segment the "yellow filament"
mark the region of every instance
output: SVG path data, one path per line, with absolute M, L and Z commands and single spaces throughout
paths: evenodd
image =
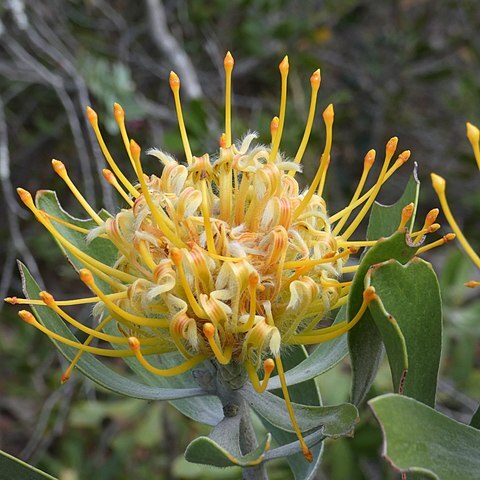
M 288 56 L 285 56 L 281 63 L 279 67 L 281 75 L 281 94 L 280 105 L 279 120 L 278 129 L 273 139 L 272 146 L 269 157 L 269 162 L 274 162 L 276 158 L 278 152 L 281 139 L 283 131 L 285 120 L 286 107 L 287 89 L 287 82 L 289 67 L 288 60 Z
M 213 324 L 208 322 L 203 325 L 203 330 L 211 349 L 217 360 L 220 364 L 225 365 L 229 364 L 232 356 L 232 345 L 227 345 L 224 351 L 222 351 L 220 346 L 217 343 L 215 339 L 215 328 Z
M 66 169 L 63 163 L 57 160 L 53 159 L 52 161 L 52 165 L 55 171 L 65 183 L 71 191 L 72 193 L 83 208 L 98 225 L 102 225 L 104 222 L 93 209 L 86 200 L 73 183 L 69 177 Z
M 367 200 L 372 194 L 376 186 L 376 183 L 364 194 L 355 202 L 348 206 L 344 208 L 335 214 L 330 217 L 330 222 L 333 223 L 352 211 Z M 400 155 L 396 162 L 388 169 L 382 181 L 381 185 L 385 184 L 388 179 L 405 163 L 405 156 Z M 403 154 L 409 153 L 407 150 Z
M 331 308 L 332 311 L 344 305 L 348 302 L 348 295 L 346 295 L 344 296 L 339 298 L 337 301 Z
M 97 355 L 112 357 L 130 357 L 134 355 L 130 350 L 126 350 L 106 349 L 98 347 L 92 347 L 62 336 L 50 330 L 36 320 L 30 312 L 24 310 L 19 312 L 19 316 L 24 320 L 31 324 L 43 333 L 53 339 L 80 350 Z M 150 347 L 144 350 L 146 354 L 160 353 L 162 350 L 157 347 Z M 25 312 L 30 315 L 28 320 L 24 317 L 26 316 Z
M 82 298 L 70 300 L 55 301 L 58 306 L 70 306 L 86 304 L 93 303 L 98 303 L 100 300 L 98 296 L 93 296 L 95 297 Z M 13 297 L 8 297 L 4 299 L 7 303 L 16 304 L 25 304 L 45 306 L 45 302 L 43 300 L 33 299 L 28 299 Z M 127 291 L 110 294 L 108 296 L 113 299 L 119 299 L 127 297 Z
M 353 196 L 349 203 L 348 208 L 358 200 L 362 191 L 369 173 L 373 164 L 375 157 L 375 150 L 370 150 L 365 158 L 364 166 L 361 177 Z M 348 219 L 351 212 L 350 210 L 346 215 L 341 218 L 332 231 L 332 233 L 334 236 L 338 235 Z
M 176 72 L 171 71 L 169 81 L 171 89 L 173 93 L 179 128 L 184 149 L 188 165 L 192 164 L 192 154 L 187 135 L 184 121 L 183 117 L 182 108 L 181 104 L 179 90 L 180 92 L 180 81 L 179 77 L 174 73 Z
M 90 230 L 86 229 L 70 223 L 64 220 L 54 216 L 48 213 L 43 210 L 39 211 L 46 217 L 51 220 L 52 220 L 57 223 L 59 223 L 67 227 L 72 230 L 76 231 L 80 233 L 86 234 L 90 233 Z M 100 236 L 103 238 L 108 238 L 105 236 Z
M 125 118 L 124 111 L 120 104 L 114 102 L 114 115 L 121 134 L 124 145 L 133 168 L 134 172 L 136 173 L 135 163 L 132 156 L 130 149 L 130 140 L 127 133 L 125 123 Z
M 165 369 L 161 369 L 153 366 L 145 359 L 140 347 L 138 339 L 134 337 L 130 337 L 129 340 L 130 346 L 137 359 L 145 369 L 159 376 L 169 377 L 179 375 L 186 372 L 203 361 L 207 358 L 204 354 L 199 354 L 192 357 L 177 366 Z
M 232 143 L 231 124 L 231 88 L 232 72 L 234 64 L 234 60 L 230 52 L 228 51 L 225 57 L 224 62 L 224 67 L 226 75 L 225 80 L 225 146 L 226 148 L 230 147 Z
M 171 257 L 176 267 L 180 282 L 189 303 L 196 316 L 202 319 L 209 319 L 209 316 L 205 312 L 201 306 L 200 306 L 191 289 L 185 274 L 182 263 L 182 255 L 180 250 L 176 249 L 172 249 Z
M 453 215 L 449 206 L 445 193 L 446 183 L 444 179 L 438 175 L 432 173 L 431 176 L 433 186 L 439 199 L 445 216 L 450 226 L 456 235 L 459 241 L 467 254 L 478 268 L 480 268 L 480 258 L 470 245 L 460 228 Z
M 477 164 L 480 170 L 480 132 L 478 128 L 467 121 L 466 125 L 467 129 L 467 136 L 471 144 Z
M 83 332 L 93 336 L 101 340 L 103 340 L 112 344 L 127 345 L 128 343 L 127 339 L 124 337 L 117 336 L 98 331 L 98 329 L 93 329 L 79 322 L 69 315 L 63 310 L 59 306 L 53 298 L 50 300 L 45 300 L 45 304 L 61 317 L 63 319 L 79 330 Z M 148 345 L 154 345 L 158 343 L 158 340 L 152 337 L 147 340 L 146 341 Z M 39 294 L 45 296 L 50 295 L 45 292 L 42 292 Z
M 306 444 L 296 420 L 291 401 L 288 389 L 286 382 L 285 377 L 283 366 L 280 355 L 275 355 L 275 362 L 277 370 L 281 385 L 282 392 L 286 403 L 288 413 L 294 429 L 301 446 L 303 453 L 304 457 L 310 462 L 312 461 L 313 457 L 311 452 Z
M 301 333 L 293 336 L 287 343 L 292 344 L 305 344 L 303 345 L 321 343 L 336 338 L 354 327 L 360 320 L 363 316 L 371 301 L 376 298 L 374 287 L 368 287 L 364 293 L 362 304 L 356 315 L 354 317 L 350 322 L 341 322 L 340 324 L 310 332 L 306 334 Z
M 383 183 L 390 161 L 394 153 L 398 139 L 394 136 L 387 144 L 385 159 L 377 181 L 373 188 L 372 192 L 365 204 L 352 222 L 342 235 L 342 236 L 346 241 L 353 234 L 369 210 L 377 196 Z
M 416 255 L 418 255 L 432 249 L 442 245 L 454 239 L 457 236 L 453 233 L 449 233 L 440 239 L 431 243 L 420 248 L 416 251 Z M 480 262 L 475 264 L 480 268 Z M 478 255 L 477 258 L 478 260 Z
M 61 383 L 65 383 L 69 378 L 73 370 L 82 356 L 85 350 L 79 350 L 64 373 L 62 374 Z M 95 329 L 95 331 L 99 331 L 103 329 L 114 317 L 108 316 L 99 323 Z M 83 344 L 88 346 L 91 342 L 97 336 L 92 334 L 87 337 Z
M 294 269 L 304 267 L 310 267 L 326 263 L 330 263 L 351 254 L 351 253 L 348 249 L 340 253 L 333 256 L 325 257 L 318 259 L 310 259 L 294 261 L 284 262 L 284 269 Z
M 177 246 L 184 246 L 184 243 L 173 233 L 168 225 L 166 220 L 155 204 L 154 204 L 144 177 L 140 159 L 140 147 L 132 139 L 130 145 L 135 164 L 138 177 L 143 195 L 155 222 L 162 231 L 165 236 Z
M 105 143 L 102 135 L 98 125 L 98 117 L 96 113 L 89 107 L 87 107 L 87 116 L 97 138 L 97 140 L 104 156 L 115 175 L 134 198 L 138 198 L 139 193 L 129 181 L 122 172 L 117 165 L 109 151 Z
M 351 273 L 356 272 L 359 267 L 359 265 L 352 265 L 350 266 L 342 267 L 341 272 L 342 274 L 347 273 Z
M 114 313 L 119 316 L 122 320 L 143 326 L 146 326 L 154 328 L 169 328 L 169 320 L 167 319 L 152 318 L 135 315 L 122 309 L 111 300 L 108 295 L 104 294 L 96 284 L 93 277 L 89 271 L 85 269 L 81 269 L 79 273 L 81 279 L 101 300 L 110 311 L 112 314 Z
M 244 325 L 240 325 L 237 330 L 240 333 L 246 332 L 250 330 L 253 326 L 255 320 L 256 312 L 256 288 L 258 280 L 258 277 L 254 277 L 250 280 L 249 278 L 249 283 L 248 287 L 250 298 L 249 317 Z M 256 281 L 253 280 L 255 278 Z
M 266 389 L 268 385 L 269 380 L 274 367 L 274 363 L 272 359 L 266 359 L 264 362 L 264 371 L 265 373 L 262 382 L 260 382 L 255 366 L 251 362 L 247 360 L 244 364 L 253 387 L 257 393 L 263 393 Z
M 294 161 L 297 165 L 300 163 L 302 159 L 309 141 L 311 131 L 315 115 L 316 105 L 317 101 L 317 97 L 320 85 L 320 70 L 315 71 L 311 78 L 311 98 L 307 120 L 307 121 L 303 137 L 301 143 L 295 156 Z M 293 177 L 295 175 L 295 171 L 291 170 L 288 175 Z
M 216 254 L 215 244 L 209 212 L 208 197 L 207 187 L 205 179 L 201 179 L 201 187 L 202 199 L 201 208 L 207 243 L 207 247 L 209 252 Z
M 140 241 L 139 248 L 139 252 L 143 261 L 144 261 L 147 266 L 152 272 L 156 269 L 157 265 L 153 259 L 147 243 L 144 241 Z
M 125 201 L 130 207 L 133 207 L 134 203 L 125 191 L 118 182 L 114 175 L 111 171 L 107 169 L 103 169 L 103 173 L 104 177 L 110 185 L 112 185 L 122 197 Z

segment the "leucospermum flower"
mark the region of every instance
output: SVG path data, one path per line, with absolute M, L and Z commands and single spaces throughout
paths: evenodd
M 466 238 L 457 222 L 450 208 L 446 195 L 446 180 L 438 174 L 432 173 L 431 176 L 433 187 L 441 203 L 442 209 L 449 224 L 464 250 L 476 266 L 476 267 L 480 269 L 480 258 Z M 480 171 L 480 130 L 474 125 L 468 122 L 467 121 L 466 126 L 467 137 L 470 141 L 476 162 Z M 472 280 L 464 284 L 467 286 L 473 288 L 480 286 L 480 281 Z
M 350 203 L 338 213 L 330 214 L 323 196 L 330 160 L 334 108 L 329 104 L 323 113 L 326 140 L 315 177 L 306 191 L 301 191 L 296 178 L 311 133 L 320 81 L 320 70 L 311 75 L 311 102 L 304 134 L 293 160 L 279 151 L 284 128 L 289 65 L 287 56 L 280 64 L 281 90 L 279 114 L 271 123 L 271 144 L 257 144 L 256 134 L 250 133 L 238 142 L 232 143 L 231 114 L 231 83 L 234 60 L 228 52 L 224 62 L 226 77 L 225 131 L 220 138 L 220 148 L 218 154 L 194 156 L 191 150 L 180 104 L 180 79 L 172 71 L 170 79 L 186 161 L 180 162 L 161 150 L 153 149 L 146 152 L 160 160 L 164 170 L 148 175 L 143 172 L 140 146 L 127 135 L 123 108 L 115 103 L 114 113 L 131 165 L 131 173 L 124 173 L 112 157 L 101 134 L 96 113 L 88 107 L 87 115 L 110 169 L 103 170 L 105 178 L 125 200 L 125 207 L 110 217 L 101 216 L 89 205 L 70 178 L 63 162 L 52 160 L 53 169 L 64 181 L 96 226 L 91 229 L 82 229 L 40 210 L 26 190 L 19 188 L 18 193 L 24 203 L 64 249 L 84 266 L 78 274 L 93 294 L 88 298 L 58 301 L 48 292 L 42 292 L 37 300 L 9 298 L 10 303 L 48 306 L 68 323 L 89 335 L 85 343 L 73 342 L 49 330 L 28 311 L 21 310 L 20 317 L 53 338 L 78 348 L 78 354 L 62 378 L 66 380 L 83 352 L 114 357 L 135 356 L 148 371 L 161 376 L 173 376 L 187 371 L 207 360 L 223 365 L 234 363 L 244 367 L 253 386 L 259 392 L 264 391 L 275 366 L 291 420 L 306 458 L 311 460 L 311 454 L 303 439 L 292 409 L 280 354 L 283 348 L 293 345 L 317 344 L 338 337 L 354 327 L 375 295 L 373 287 L 365 289 L 362 306 L 352 319 L 327 327 L 318 327 L 319 321 L 329 312 L 346 303 L 351 282 L 342 280 L 342 274 L 356 271 L 357 266 L 347 266 L 349 256 L 360 248 L 374 245 L 376 241 L 350 240 L 359 225 L 368 213 L 382 186 L 410 157 L 408 149 L 394 159 L 398 139 L 394 137 L 387 142 L 382 168 L 371 188 L 364 188 L 376 156 L 372 149 L 365 156 L 361 177 Z M 111 242 L 118 253 L 115 264 L 106 264 L 84 252 L 65 238 L 56 227 L 60 225 L 83 232 L 88 243 L 99 236 Z M 92 303 L 99 322 L 97 328 L 89 328 L 66 312 L 70 305 Z M 148 357 L 172 351 L 179 351 L 185 360 L 176 367 L 161 369 L 153 365 Z M 416 240 L 440 227 L 435 222 L 438 209 L 429 213 L 422 229 L 411 236 Z M 108 349 L 89 345 L 93 339 L 100 339 L 125 348 Z M 405 207 L 398 227 L 404 228 L 413 212 L 413 204 Z M 103 329 L 110 321 L 118 324 L 118 335 L 107 334 Z M 447 237 L 417 251 L 423 251 L 451 238 Z M 262 381 L 257 373 L 264 371 Z

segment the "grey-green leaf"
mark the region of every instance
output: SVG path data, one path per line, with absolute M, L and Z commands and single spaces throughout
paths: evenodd
M 372 310 L 377 326 L 381 332 L 387 351 L 395 387 L 402 388 L 404 394 L 433 407 L 435 403 L 436 390 L 442 343 L 442 311 L 440 293 L 437 278 L 430 264 L 419 258 L 415 257 L 404 266 L 395 260 L 390 260 L 372 267 L 366 277 L 366 286 L 370 284 L 374 286 L 384 308 L 383 312 L 373 306 Z M 405 353 L 408 353 L 408 361 L 405 365 Z
M 436 479 L 447 480 L 472 479 L 479 478 L 480 466 L 480 431 L 458 422 L 411 398 L 394 394 L 388 394 L 373 399 L 369 403 L 382 428 L 384 440 L 383 454 L 392 466 L 402 472 L 424 473 Z
M 367 393 L 376 374 L 382 355 L 383 346 L 381 336 L 368 309 L 359 322 L 348 334 L 348 341 L 352 364 L 352 400 L 353 404 L 359 404 Z M 398 231 L 389 237 L 378 241 L 376 245 L 369 249 L 363 257 L 352 284 L 349 296 L 347 311 L 348 320 L 351 320 L 360 308 L 363 300 L 364 280 L 370 266 L 393 258 L 404 264 L 412 258 L 419 247 L 407 244 L 405 231 Z
M 52 480 L 56 480 L 54 477 L 3 451 L 0 451 L 0 480 L 43 480 L 47 479 Z
M 306 432 L 323 427 L 323 432 L 325 436 L 336 438 L 337 437 L 347 435 L 351 433 L 358 418 L 358 412 L 355 406 L 347 403 L 335 406 L 312 406 L 293 403 L 293 407 L 300 430 Z M 260 394 L 254 391 L 252 387 L 247 384 L 241 389 L 240 393 L 257 413 L 266 419 L 273 425 L 288 432 L 295 432 L 288 415 L 285 401 L 281 398 L 268 392 Z
M 198 463 L 220 467 L 226 467 L 238 465 L 244 467 L 255 466 L 262 462 L 266 452 L 270 447 L 270 434 L 266 436 L 259 446 L 247 455 L 243 455 L 240 448 L 240 428 L 241 416 L 238 415 L 233 417 L 225 417 L 212 431 L 208 437 L 204 436 L 198 437 L 189 444 L 185 452 L 185 457 L 189 462 Z

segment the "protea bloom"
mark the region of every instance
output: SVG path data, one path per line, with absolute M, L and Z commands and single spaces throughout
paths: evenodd
M 276 366 L 291 419 L 307 459 L 311 456 L 295 420 L 284 375 L 280 352 L 285 346 L 297 344 L 316 344 L 338 337 L 354 327 L 375 295 L 373 286 L 365 290 L 363 304 L 353 319 L 326 328 L 317 326 L 326 313 L 346 303 L 351 282 L 342 280 L 342 274 L 356 271 L 356 266 L 346 266 L 351 253 L 376 242 L 350 239 L 371 207 L 382 186 L 410 156 L 409 150 L 401 152 L 393 162 L 398 140 L 395 136 L 388 141 L 381 170 L 373 186 L 365 191 L 364 187 L 376 154 L 372 149 L 365 156 L 361 178 L 349 204 L 339 212 L 330 214 L 322 194 L 330 161 L 334 109 L 330 104 L 323 113 L 326 135 L 325 145 L 316 174 L 308 189 L 301 191 L 295 177 L 310 136 L 320 82 L 319 69 L 311 77 L 311 103 L 304 135 L 293 160 L 282 154 L 279 149 L 285 122 L 288 69 L 287 57 L 280 63 L 281 89 L 279 116 L 272 120 L 270 145 L 256 144 L 256 135 L 250 132 L 240 141 L 232 144 L 231 121 L 231 78 L 234 61 L 228 52 L 224 62 L 226 74 L 225 132 L 220 136 L 220 150 L 216 155 L 193 156 L 190 148 L 179 98 L 180 81 L 176 73 L 169 74 L 186 161 L 179 162 L 163 151 L 153 149 L 146 152 L 158 158 L 163 166 L 157 174 L 147 175 L 143 172 L 140 147 L 126 133 L 123 109 L 115 103 L 114 112 L 134 175 L 124 174 L 109 152 L 100 132 L 96 113 L 88 107 L 87 115 L 111 170 L 104 170 L 104 176 L 125 200 L 125 207 L 110 217 L 101 216 L 89 205 L 70 179 L 63 163 L 53 159 L 53 167 L 97 226 L 83 231 L 87 243 L 98 237 L 110 240 L 119 253 L 115 264 L 106 264 L 90 256 L 68 241 L 56 228 L 59 222 L 78 231 L 78 227 L 39 210 L 28 192 L 18 188 L 19 196 L 40 222 L 66 250 L 85 266 L 78 273 L 94 296 L 84 299 L 56 301 L 50 293 L 42 292 L 38 300 L 8 298 L 9 303 L 47 305 L 67 322 L 89 335 L 85 342 L 72 342 L 47 329 L 28 310 L 19 312 L 22 318 L 55 339 L 72 345 L 80 351 L 64 376 L 65 381 L 83 351 L 114 357 L 135 356 L 145 368 L 157 375 L 170 376 L 182 373 L 208 359 L 222 365 L 234 363 L 243 365 L 254 388 L 261 393 L 265 389 L 271 373 Z M 91 329 L 70 316 L 63 307 L 86 303 L 95 304 L 93 311 L 99 322 L 97 328 Z M 150 363 L 148 356 L 179 351 L 186 360 L 174 368 L 160 369 Z M 416 239 L 439 228 L 435 221 L 438 209 L 428 214 L 423 228 L 412 236 Z M 94 337 L 125 348 L 110 349 L 90 346 Z M 412 214 L 413 204 L 405 207 L 399 226 L 403 229 Z M 106 334 L 103 330 L 108 322 L 117 322 L 119 335 Z M 419 252 L 447 240 L 443 239 L 426 247 L 419 248 Z M 259 379 L 258 372 L 263 369 L 263 380 Z M 354 209 L 356 215 L 347 223 Z
M 450 226 L 455 233 L 457 238 L 462 246 L 464 250 L 476 266 L 476 267 L 480 269 L 480 258 L 466 238 L 457 222 L 450 208 L 446 195 L 446 180 L 438 174 L 432 173 L 431 176 L 433 186 L 441 203 L 442 209 Z M 474 125 L 467 121 L 466 128 L 467 137 L 470 142 L 478 168 L 480 169 L 480 130 Z M 464 285 L 472 288 L 480 286 L 480 281 L 471 280 Z

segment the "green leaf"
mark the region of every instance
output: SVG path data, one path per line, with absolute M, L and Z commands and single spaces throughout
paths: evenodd
M 198 463 L 220 467 L 238 466 L 247 467 L 257 465 L 263 461 L 265 453 L 270 447 L 270 434 L 268 434 L 258 447 L 248 454 L 243 456 L 240 447 L 240 429 L 241 415 L 231 417 L 225 417 L 212 431 L 208 437 L 204 436 L 198 437 L 189 444 L 185 452 L 185 457 L 189 462 Z
M 383 455 L 395 469 L 404 472 L 423 473 L 437 479 L 446 480 L 472 479 L 478 478 L 480 470 L 480 431 L 456 421 L 413 399 L 395 394 L 388 394 L 373 399 L 369 403 L 382 428 L 384 440 Z
M 290 370 L 285 373 L 286 381 L 289 386 L 296 385 L 316 377 L 326 372 L 340 362 L 348 353 L 347 336 L 343 335 L 336 338 L 318 345 L 305 359 Z M 333 324 L 340 323 L 346 319 L 346 307 L 343 306 L 338 313 Z M 269 380 L 268 390 L 271 390 L 280 388 L 280 379 L 276 376 Z
M 78 362 L 77 367 L 83 374 L 99 385 L 118 394 L 149 400 L 167 400 L 202 395 L 206 392 L 202 388 L 171 389 L 155 387 L 143 384 L 119 374 L 101 362 L 92 354 L 85 352 Z M 33 306 L 32 309 L 41 323 L 51 330 L 71 340 L 78 341 L 60 317 L 49 308 L 41 306 Z M 19 267 L 23 283 L 23 289 L 27 298 L 39 298 L 40 289 L 28 270 L 20 261 Z M 77 353 L 77 349 L 52 339 L 54 344 L 68 361 L 72 361 Z
M 406 395 L 433 407 L 435 403 L 436 390 L 442 343 L 442 311 L 440 293 L 437 278 L 430 264 L 419 258 L 415 257 L 405 265 L 393 260 L 372 266 L 365 278 L 365 287 L 373 285 L 380 300 L 370 305 L 376 324 L 380 331 L 386 347 L 395 387 Z
M 479 430 L 480 430 L 480 404 L 476 411 L 472 416 L 470 423 L 470 427 L 471 426 Z
M 347 333 L 352 365 L 352 402 L 357 405 L 361 402 L 368 391 L 375 376 L 382 357 L 383 346 L 381 336 L 368 309 L 357 325 Z M 406 231 L 398 231 L 387 238 L 381 239 L 364 254 L 352 283 L 347 306 L 347 316 L 350 321 L 359 310 L 363 300 L 364 282 L 365 276 L 372 265 L 394 259 L 403 264 L 410 260 L 416 253 L 418 246 L 411 246 L 406 243 Z
M 348 343 L 352 366 L 352 390 L 351 397 L 353 403 L 358 405 L 366 395 L 375 377 L 383 355 L 383 347 L 381 337 L 376 327 L 369 311 L 367 311 L 357 326 L 348 333 Z M 388 206 L 382 205 L 376 201 L 373 205 L 367 230 L 367 240 L 376 240 L 383 237 L 394 236 L 399 224 L 403 207 L 414 201 L 416 209 L 420 185 L 417 178 L 416 163 L 412 175 L 401 198 L 395 204 Z M 347 317 L 351 320 L 360 307 L 362 301 L 363 279 L 369 266 L 375 263 L 393 258 L 400 259 L 388 253 L 389 247 L 384 245 L 380 250 L 376 250 L 377 245 L 367 251 L 362 260 L 361 265 L 354 278 L 350 293 Z M 410 225 L 413 224 L 414 214 Z M 370 253 L 373 249 L 374 253 Z
M 56 480 L 54 477 L 3 451 L 0 451 L 0 480 L 46 480 L 44 479 Z
M 302 432 L 306 432 L 323 427 L 323 432 L 325 436 L 335 438 L 340 436 L 349 435 L 353 430 L 355 424 L 358 418 L 358 412 L 354 405 L 347 403 L 335 406 L 314 406 L 292 403 L 295 414 L 299 427 Z M 250 405 L 260 416 L 265 418 L 273 425 L 288 432 L 295 432 L 288 415 L 285 401 L 281 398 L 268 392 L 260 394 L 254 391 L 248 383 L 240 391 L 241 395 L 247 400 Z

